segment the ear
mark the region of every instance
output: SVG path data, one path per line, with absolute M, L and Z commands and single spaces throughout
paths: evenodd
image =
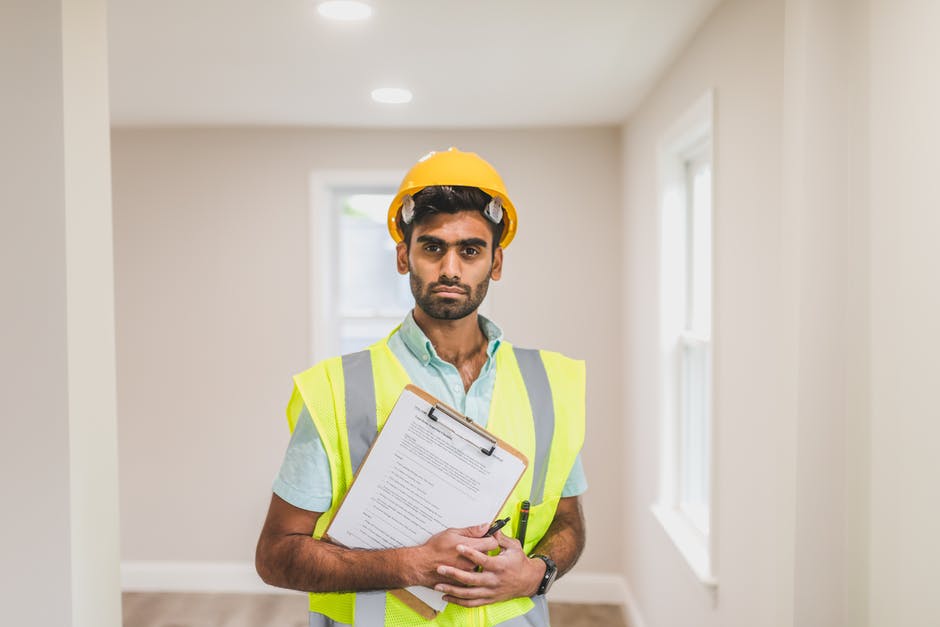
M 396 247 L 396 263 L 399 274 L 405 275 L 409 273 L 408 252 L 408 248 L 404 242 L 399 242 Z
M 495 281 L 497 281 L 501 278 L 503 259 L 503 251 L 502 247 L 497 246 L 494 252 L 494 256 L 493 263 L 490 274 L 490 278 Z

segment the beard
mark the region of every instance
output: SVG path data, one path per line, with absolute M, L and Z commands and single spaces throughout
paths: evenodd
M 457 280 L 450 280 L 443 277 L 438 281 L 427 284 L 409 266 L 411 290 L 417 305 L 432 318 L 443 320 L 459 320 L 469 315 L 478 309 L 487 294 L 489 281 L 489 276 L 475 286 L 462 283 Z M 433 293 L 434 289 L 442 286 L 459 288 L 466 294 L 466 298 L 456 298 Z

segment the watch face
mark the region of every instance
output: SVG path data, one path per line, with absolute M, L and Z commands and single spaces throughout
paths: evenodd
M 557 566 L 551 558 L 543 555 L 533 555 L 546 563 L 546 570 L 536 595 L 544 595 L 550 588 L 556 579 L 557 573 Z
M 546 592 L 549 587 L 553 584 L 557 576 L 557 568 L 553 562 L 547 574 L 548 580 L 546 584 Z

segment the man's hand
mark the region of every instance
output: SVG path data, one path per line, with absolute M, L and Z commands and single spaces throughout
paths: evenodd
M 484 553 L 500 548 L 496 537 L 482 537 L 488 529 L 488 523 L 465 528 L 447 529 L 429 538 L 427 542 L 415 549 L 415 577 L 420 585 L 433 587 L 438 583 L 449 580 L 440 571 L 441 566 L 461 571 L 472 570 L 477 565 L 469 553 Z
M 455 568 L 452 564 L 442 563 L 436 571 L 447 580 L 435 586 L 438 591 L 444 592 L 446 601 L 468 607 L 472 607 L 514 598 L 531 596 L 535 594 L 545 573 L 545 563 L 539 559 L 530 559 L 524 553 L 518 541 L 497 532 L 496 536 L 502 552 L 498 555 L 491 556 L 464 544 L 457 547 L 459 554 L 483 570 Z M 556 563 L 559 577 L 573 567 L 583 549 L 585 541 L 584 522 L 579 497 L 566 497 L 559 500 L 554 518 L 545 535 L 535 548 L 534 553 L 549 555 Z
M 519 542 L 498 532 L 494 536 L 502 550 L 498 555 L 490 556 L 465 544 L 456 547 L 460 554 L 475 567 L 480 566 L 482 572 L 445 565 L 438 566 L 437 572 L 449 581 L 435 585 L 436 590 L 445 593 L 444 601 L 468 607 L 473 607 L 535 594 L 545 571 L 545 564 L 540 560 L 527 558 Z

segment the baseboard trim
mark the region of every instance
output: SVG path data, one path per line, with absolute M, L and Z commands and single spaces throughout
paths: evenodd
M 261 581 L 251 563 L 233 562 L 178 562 L 126 561 L 121 563 L 121 581 L 123 591 L 200 592 L 259 593 L 293 593 L 293 591 L 272 587 Z M 628 608 L 628 603 L 632 598 L 622 576 L 603 573 L 573 572 L 560 579 L 549 594 L 553 602 L 605 604 L 613 604 Z M 643 627 L 642 623 L 633 620 L 630 627 Z
M 647 624 L 640 611 L 639 605 L 628 584 L 624 580 L 624 587 L 625 601 L 623 605 L 626 624 L 630 627 L 646 627 Z

